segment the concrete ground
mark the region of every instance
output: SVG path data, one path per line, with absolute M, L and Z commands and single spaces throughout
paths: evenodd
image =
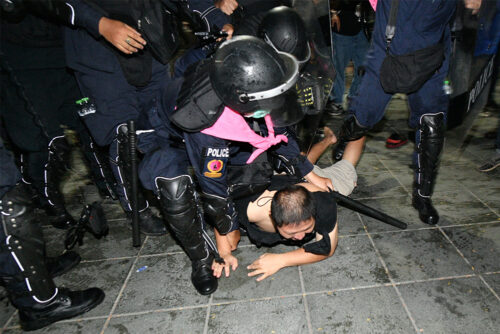
M 247 276 L 246 266 L 264 252 L 286 250 L 285 246 L 274 249 L 256 248 L 244 236 L 236 253 L 240 266 L 230 277 L 220 279 L 218 289 L 212 296 L 200 296 L 190 284 L 190 261 L 169 235 L 160 237 L 144 237 L 140 248 L 132 248 L 130 233 L 117 202 L 106 200 L 104 205 L 111 231 L 105 239 L 97 240 L 87 233 L 83 245 L 75 248 L 84 259 L 79 266 L 56 280 L 58 285 L 80 290 L 94 285 L 106 291 L 105 301 L 93 310 L 75 319 L 59 322 L 39 331 L 45 333 L 364 333 L 500 333 L 500 170 L 483 174 L 476 169 L 493 151 L 493 139 L 485 139 L 483 134 L 496 129 L 499 113 L 483 113 L 478 116 L 463 142 L 449 140 L 444 153 L 433 199 L 442 218 L 436 227 L 421 223 L 415 210 L 411 206 L 411 143 L 395 150 L 385 149 L 385 140 L 395 127 L 405 133 L 408 114 L 405 99 L 394 99 L 386 115 L 386 120 L 370 135 L 358 169 L 359 177 L 358 186 L 351 197 L 409 223 L 407 230 L 401 230 L 341 207 L 338 214 L 340 240 L 335 256 L 321 263 L 284 269 L 260 283 Z M 89 179 L 76 158 L 74 170 L 64 188 L 71 212 L 77 217 L 82 207 L 82 187 Z M 0 290 L 0 332 L 10 333 L 20 332 L 16 313 Z M 56 255 L 63 251 L 63 232 L 46 225 L 45 232 L 49 254 Z M 319 161 L 324 166 L 331 163 L 331 154 L 329 150 Z M 337 119 L 333 121 L 334 129 L 340 123 Z

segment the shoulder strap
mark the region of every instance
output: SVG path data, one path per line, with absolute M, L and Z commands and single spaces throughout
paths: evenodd
M 396 20 L 399 4 L 399 0 L 392 0 L 391 5 L 389 18 L 385 33 L 386 38 L 387 46 L 386 50 L 388 50 L 393 38 L 394 38 L 396 25 Z

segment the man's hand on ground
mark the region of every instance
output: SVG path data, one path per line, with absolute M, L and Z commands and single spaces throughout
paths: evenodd
M 281 257 L 282 254 L 264 253 L 266 254 L 261 255 L 258 259 L 248 266 L 247 267 L 248 270 L 254 270 L 247 274 L 250 277 L 261 275 L 255 281 L 261 281 L 268 277 L 272 275 L 284 267 Z
M 215 277 L 220 278 L 222 274 L 223 269 L 226 277 L 229 277 L 231 268 L 234 272 L 236 270 L 238 266 L 238 262 L 237 258 L 230 254 L 222 255 L 221 253 L 221 256 L 225 263 L 223 264 L 218 263 L 214 260 L 212 267 L 213 273 Z

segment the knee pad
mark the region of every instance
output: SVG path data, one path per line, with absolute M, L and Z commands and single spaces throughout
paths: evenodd
M 195 216 L 197 207 L 194 194 L 194 186 L 190 176 L 186 175 L 182 175 L 174 178 L 169 178 L 157 177 L 155 180 L 159 195 L 160 195 L 160 202 L 166 216 L 167 220 L 171 223 L 169 220 L 175 220 L 175 218 L 189 218 L 193 219 Z
M 203 193 L 202 197 L 203 203 L 203 208 L 208 222 L 213 226 L 215 226 L 220 234 L 224 235 L 232 231 L 235 224 L 236 217 L 234 208 L 231 199 L 209 194 Z

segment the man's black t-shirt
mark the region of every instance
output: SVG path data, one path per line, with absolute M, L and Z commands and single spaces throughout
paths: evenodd
M 340 20 L 340 30 L 337 30 L 336 27 L 331 28 L 333 32 L 343 35 L 353 36 L 358 34 L 362 30 L 363 26 L 361 15 L 362 15 L 360 7 L 356 8 L 362 1 L 347 1 L 343 0 L 345 1 L 341 1 L 340 6 L 337 11 L 338 11 L 338 16 Z
M 286 239 L 277 233 L 262 231 L 256 224 L 249 222 L 246 214 L 249 203 L 255 201 L 261 194 L 257 194 L 236 200 L 234 202 L 238 217 L 240 226 L 246 230 L 251 241 L 258 246 L 272 246 L 281 243 L 291 245 L 303 246 L 306 252 L 322 255 L 328 255 L 331 250 L 331 244 L 329 234 L 335 228 L 337 217 L 337 206 L 335 201 L 329 193 L 325 192 L 311 192 L 312 196 L 316 206 L 315 226 L 313 232 L 306 235 L 303 240 L 297 241 Z M 268 190 L 278 190 L 291 183 L 287 176 L 274 176 L 271 185 Z M 320 234 L 323 239 L 309 243 L 317 234 Z

